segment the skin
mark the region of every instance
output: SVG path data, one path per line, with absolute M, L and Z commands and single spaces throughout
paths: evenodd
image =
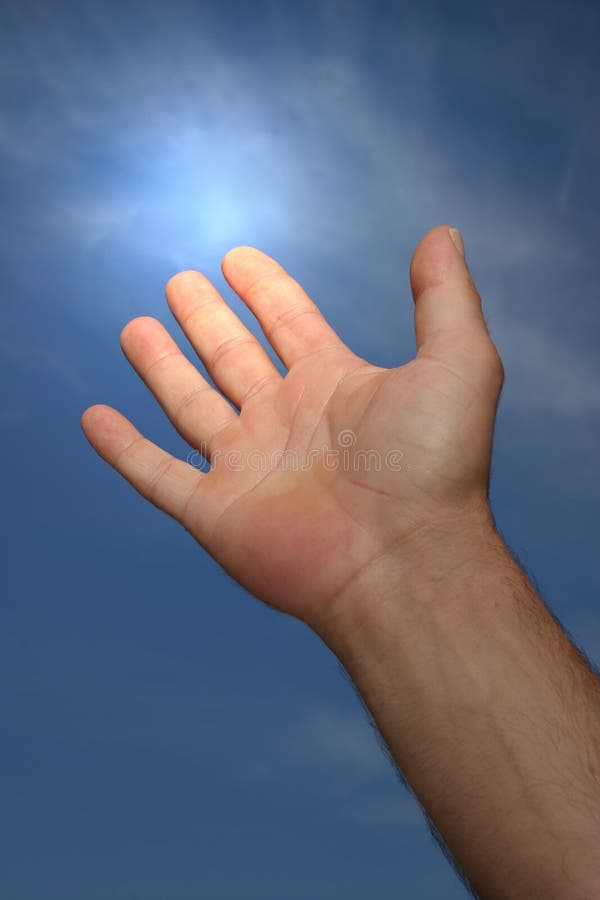
M 209 473 L 177 460 L 140 435 L 129 421 L 108 406 L 93 406 L 84 413 L 81 424 L 92 446 L 146 498 L 178 520 L 236 580 L 265 602 L 308 623 L 338 656 L 359 689 L 395 760 L 474 891 L 483 898 L 600 898 L 600 692 L 597 678 L 537 596 L 496 531 L 488 500 L 489 471 L 496 409 L 504 371 L 484 321 L 480 298 L 469 274 L 459 234 L 444 224 L 427 233 L 415 251 L 409 272 L 415 305 L 416 357 L 393 370 L 373 366 L 346 347 L 301 288 L 275 261 L 252 247 L 238 247 L 225 255 L 221 268 L 228 283 L 252 311 L 288 372 L 282 377 L 262 347 L 200 272 L 181 272 L 166 287 L 168 304 L 219 390 L 214 389 L 181 353 L 160 322 L 146 317 L 130 321 L 121 334 L 122 349 L 185 440 L 212 461 Z

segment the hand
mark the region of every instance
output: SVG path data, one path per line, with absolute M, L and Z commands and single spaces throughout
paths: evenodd
M 241 246 L 226 254 L 222 265 L 226 280 L 257 317 L 266 336 L 288 370 L 283 378 L 256 340 L 200 272 L 183 272 L 170 279 L 166 291 L 170 308 L 222 394 L 215 390 L 183 355 L 160 323 L 148 317 L 130 321 L 121 334 L 122 349 L 185 440 L 214 463 L 207 473 L 172 457 L 144 438 L 115 409 L 94 405 L 83 414 L 82 426 L 93 447 L 145 497 L 181 522 L 232 576 L 263 601 L 300 618 L 318 630 L 335 605 L 342 611 L 351 581 L 391 557 L 406 568 L 419 565 L 420 549 L 443 535 L 468 537 L 491 523 L 487 495 L 494 418 L 503 376 L 502 366 L 484 323 L 480 300 L 461 252 L 453 243 L 447 226 L 438 226 L 422 239 L 413 257 L 410 274 L 415 304 L 416 357 L 406 365 L 384 370 L 358 357 L 342 342 L 298 284 L 275 261 L 256 249 Z M 363 316 L 376 315 L 376 300 L 364 302 Z

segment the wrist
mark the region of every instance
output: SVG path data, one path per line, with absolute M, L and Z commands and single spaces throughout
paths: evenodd
M 462 595 L 461 585 L 474 579 L 482 569 L 517 568 L 495 526 L 489 505 L 485 502 L 470 510 L 450 510 L 411 534 L 393 539 L 360 570 L 334 598 L 314 629 L 329 647 L 344 662 L 353 655 L 378 654 L 385 652 L 385 646 L 389 641 L 397 648 L 405 638 L 412 643 L 419 638 L 419 621 L 424 614 L 459 619 Z

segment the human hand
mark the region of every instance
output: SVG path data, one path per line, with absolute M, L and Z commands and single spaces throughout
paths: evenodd
M 148 442 L 120 413 L 106 406 L 91 406 L 82 417 L 82 427 L 92 446 L 146 498 L 181 522 L 199 542 L 242 585 L 269 604 L 298 617 L 319 631 L 335 609 L 343 616 L 353 580 L 392 561 L 402 573 L 426 564 L 425 548 L 448 538 L 467 552 L 472 536 L 491 526 L 487 497 L 494 418 L 503 378 L 502 364 L 487 332 L 479 298 L 462 254 L 451 241 L 448 226 L 437 226 L 422 239 L 413 257 L 410 276 L 415 302 L 416 357 L 405 365 L 385 370 L 358 357 L 342 342 L 301 288 L 276 262 L 254 248 L 238 247 L 224 256 L 223 272 L 228 283 L 253 312 L 288 371 L 283 378 L 260 345 L 201 273 L 183 272 L 170 279 L 166 290 L 169 306 L 222 394 L 211 386 L 179 350 L 159 321 L 143 317 L 131 321 L 120 335 L 123 350 L 184 439 L 214 462 L 210 472 L 202 472 Z M 363 310 L 365 316 L 374 314 L 373 304 Z

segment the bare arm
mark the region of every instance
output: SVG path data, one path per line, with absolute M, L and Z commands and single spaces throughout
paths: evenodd
M 349 623 L 332 622 L 324 635 L 347 669 L 366 702 L 398 766 L 478 896 L 486 900 L 512 899 L 589 900 L 600 896 L 600 684 L 532 588 L 491 525 L 475 533 L 440 532 L 429 546 L 418 546 L 412 577 L 400 573 L 394 560 L 382 560 L 378 572 L 366 573 L 353 583 L 344 599 L 345 615 L 351 607 L 360 610 Z M 368 608 L 355 597 L 369 595 Z
M 140 318 L 128 324 L 120 339 L 125 353 L 182 436 L 211 462 L 211 472 L 202 473 L 152 444 L 115 410 L 100 405 L 87 410 L 81 423 L 93 447 L 149 500 L 176 518 L 239 582 L 267 603 L 307 622 L 341 659 L 362 694 L 397 763 L 467 877 L 484 900 L 534 898 L 576 900 L 600 897 L 600 700 L 597 680 L 531 587 L 496 533 L 487 499 L 494 419 L 504 374 L 456 235 L 441 225 L 422 238 L 411 263 L 417 354 L 409 363 L 389 370 L 369 364 L 345 346 L 298 284 L 273 260 L 254 248 L 237 247 L 222 260 L 225 279 L 251 309 L 288 370 L 283 378 L 262 348 L 200 272 L 179 273 L 166 285 L 169 305 L 219 390 L 203 378 L 156 319 Z

